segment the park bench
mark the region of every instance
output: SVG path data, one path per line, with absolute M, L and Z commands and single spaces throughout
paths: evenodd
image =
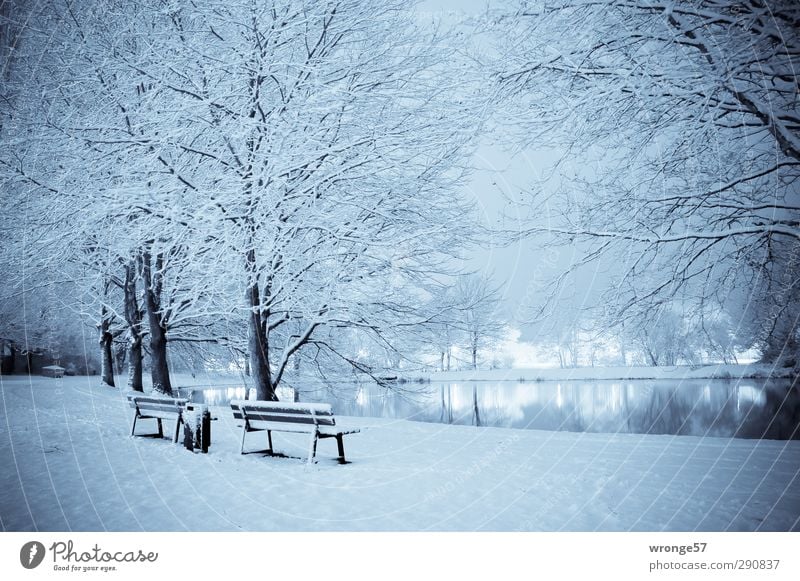
M 232 401 L 231 405 L 235 419 L 242 421 L 242 435 L 240 453 L 245 454 L 245 436 L 250 431 L 267 431 L 268 449 L 264 452 L 273 456 L 272 431 L 282 432 L 305 433 L 310 434 L 308 464 L 314 463 L 318 439 L 335 438 L 338 446 L 338 460 L 340 464 L 346 464 L 343 440 L 344 435 L 360 432 L 357 428 L 342 429 L 336 425 L 330 404 L 269 402 L 263 401 Z
M 65 374 L 65 368 L 57 365 L 50 365 L 42 368 L 41 373 L 42 376 L 54 378 L 63 378 Z
M 184 420 L 183 415 L 185 406 L 189 400 L 185 398 L 173 398 L 165 396 L 151 395 L 146 395 L 134 392 L 126 395 L 131 407 L 134 408 L 134 413 L 130 435 L 134 437 L 137 420 L 142 419 L 157 419 L 158 434 L 146 434 L 163 438 L 162 420 L 175 421 L 173 442 L 177 444 L 180 427 Z

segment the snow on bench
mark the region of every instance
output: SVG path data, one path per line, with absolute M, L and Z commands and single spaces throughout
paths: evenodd
M 130 405 L 134 409 L 134 413 L 130 435 L 134 437 L 136 424 L 138 419 L 157 419 L 158 433 L 149 435 L 163 437 L 162 420 L 175 420 L 173 443 L 177 443 L 181 424 L 184 423 L 183 413 L 188 400 L 187 398 L 174 398 L 156 395 L 147 395 L 137 392 L 130 392 L 126 395 Z
M 54 378 L 60 378 L 64 377 L 65 372 L 65 368 L 57 365 L 50 365 L 42 368 L 41 373 L 42 376 Z
M 275 431 L 311 434 L 309 445 L 308 463 L 314 463 L 318 439 L 335 438 L 338 446 L 338 460 L 340 464 L 346 464 L 343 440 L 343 435 L 357 433 L 361 430 L 354 428 L 344 429 L 337 427 L 330 404 L 270 402 L 262 401 L 232 401 L 231 406 L 235 419 L 243 421 L 240 453 L 244 454 L 245 436 L 250 431 L 267 431 L 268 448 L 265 452 L 270 455 L 274 455 L 271 432 Z

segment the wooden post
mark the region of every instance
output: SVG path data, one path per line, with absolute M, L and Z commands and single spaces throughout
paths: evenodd
M 203 404 L 198 404 L 190 403 L 186 405 L 186 410 L 184 420 L 184 445 L 188 450 L 193 451 L 197 450 L 203 453 L 207 453 L 210 445 L 211 431 L 211 416 L 207 406 Z
M 313 431 L 310 442 L 309 449 L 308 464 L 314 464 L 317 445 L 318 437 L 318 431 L 315 427 L 314 433 Z
M 190 424 L 185 422 L 184 425 L 184 446 L 188 451 L 194 451 L 194 437 L 195 437 L 193 428 Z
M 203 411 L 200 427 L 200 440 L 202 453 L 207 453 L 211 442 L 211 417 L 210 412 L 206 407 Z
M 337 444 L 339 457 L 338 460 L 340 464 L 346 464 L 343 442 L 343 434 L 339 433 L 336 437 Z
M 176 419 L 176 423 L 173 438 L 173 443 L 177 443 L 178 441 L 179 434 L 180 430 L 180 426 L 182 422 L 182 413 L 179 413 L 177 418 Z M 185 426 L 185 422 L 183 422 L 184 424 Z

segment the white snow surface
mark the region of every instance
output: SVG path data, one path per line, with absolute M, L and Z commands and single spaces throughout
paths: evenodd
M 100 385 L 99 378 L 0 377 L 0 523 L 4 531 L 266 531 L 371 530 L 634 531 L 691 530 L 716 531 L 800 531 L 800 442 L 619 434 L 588 434 L 432 424 L 369 418 L 347 418 L 347 423 L 367 429 L 344 439 L 349 465 L 337 465 L 335 440 L 320 441 L 317 465 L 306 466 L 307 435 L 273 433 L 274 448 L 296 459 L 238 454 L 240 433 L 229 406 L 213 408 L 212 441 L 209 455 L 193 454 L 168 439 L 129 437 L 131 411 L 122 391 Z M 250 433 L 249 446 L 267 434 Z M 143 419 L 136 430 L 148 428 Z

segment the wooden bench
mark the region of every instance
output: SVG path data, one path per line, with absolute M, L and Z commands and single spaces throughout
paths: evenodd
M 47 366 L 42 368 L 41 373 L 42 376 L 54 378 L 63 378 L 65 374 L 65 368 L 55 365 Z
M 183 416 L 184 409 L 189 400 L 185 398 L 173 398 L 155 395 L 146 395 L 136 392 L 127 394 L 127 398 L 131 407 L 135 409 L 132 422 L 130 435 L 134 437 L 137 420 L 142 419 L 157 419 L 158 434 L 146 434 L 152 436 L 163 437 L 162 420 L 176 421 L 173 438 L 173 442 L 177 443 L 181 424 L 184 423 Z
M 346 464 L 343 440 L 344 435 L 360 432 L 357 428 L 342 429 L 336 425 L 330 404 L 294 403 L 255 401 L 232 401 L 231 405 L 235 419 L 242 420 L 242 435 L 240 452 L 244 455 L 245 437 L 249 431 L 267 431 L 268 448 L 265 452 L 270 455 L 274 455 L 271 432 L 276 431 L 283 432 L 306 433 L 311 435 L 309 445 L 308 463 L 314 463 L 318 439 L 335 438 L 338 446 L 338 460 L 340 464 Z

